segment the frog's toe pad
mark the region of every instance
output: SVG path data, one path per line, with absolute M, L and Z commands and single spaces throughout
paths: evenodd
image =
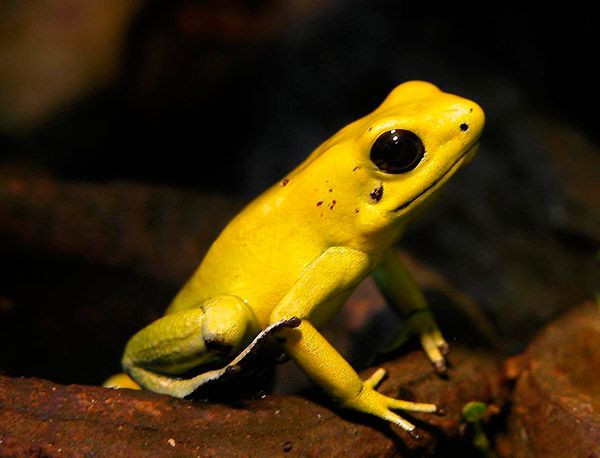
M 421 436 L 417 431 L 416 428 L 414 429 L 406 431 L 416 440 L 420 441 L 422 437 Z
M 444 341 L 442 344 L 438 345 L 438 347 L 443 356 L 447 356 L 449 353 L 450 348 L 448 343 Z
M 448 368 L 445 359 L 444 360 L 443 358 L 438 360 L 432 361 L 435 369 L 437 373 L 443 375 L 447 374 L 447 370 Z

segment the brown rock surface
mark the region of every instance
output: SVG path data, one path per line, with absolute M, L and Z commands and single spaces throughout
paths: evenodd
M 402 431 L 370 418 L 337 408 L 321 395 L 297 396 L 270 395 L 260 399 L 236 401 L 230 405 L 194 400 L 180 400 L 152 393 L 74 385 L 64 386 L 42 380 L 0 377 L 0 456 L 224 456 L 400 456 L 412 450 L 430 454 L 436 447 L 460 436 L 462 407 L 465 402 L 476 400 L 501 406 L 505 396 L 501 366 L 496 358 L 488 354 L 455 347 L 451 355 L 452 366 L 447 380 L 437 377 L 421 352 L 415 352 L 382 365 L 389 371 L 389 376 L 381 385 L 382 392 L 404 398 L 440 403 L 448 413 L 443 417 L 422 414 L 410 417 L 418 424 L 422 439 L 416 440 Z M 362 374 L 365 378 L 373 369 Z
M 510 434 L 514 447 L 514 455 L 520 457 L 538 456 L 551 457 L 600 457 L 600 379 L 598 375 L 600 363 L 600 309 L 597 304 L 589 302 L 554 322 L 538 335 L 527 351 L 525 369 L 518 381 L 513 398 L 513 406 L 510 422 Z
M 239 202 L 221 195 L 190 192 L 165 187 L 122 182 L 115 182 L 102 184 L 61 181 L 45 175 L 33 175 L 25 171 L 0 166 L 0 235 L 9 236 L 26 246 L 51 253 L 61 257 L 78 256 L 98 265 L 134 267 L 162 280 L 180 284 L 189 276 L 220 231 L 241 206 Z

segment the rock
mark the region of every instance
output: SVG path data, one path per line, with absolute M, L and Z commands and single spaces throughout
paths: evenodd
M 183 191 L 162 186 L 119 182 L 101 184 L 63 181 L 44 175 L 35 175 L 0 167 L 0 235 L 9 236 L 23 245 L 63 257 L 76 256 L 100 265 L 133 267 L 161 280 L 181 284 L 195 268 L 210 245 L 231 217 L 239 210 L 241 203 L 223 195 Z
M 588 302 L 548 326 L 534 339 L 526 353 L 525 369 L 519 378 L 513 397 L 513 407 L 509 422 L 509 430 L 514 456 L 521 457 L 537 456 L 552 457 L 600 457 L 600 379 L 597 372 L 600 365 L 600 311 L 598 304 Z
M 0 456 L 125 456 L 129 458 L 141 456 L 263 456 L 283 455 L 296 456 L 402 456 L 409 452 L 431 453 L 443 443 L 445 451 L 461 437 L 461 409 L 466 402 L 476 400 L 501 407 L 506 396 L 500 360 L 488 353 L 481 353 L 455 346 L 451 354 L 452 365 L 447 380 L 438 377 L 422 353 L 418 351 L 383 364 L 390 376 L 381 384 L 381 392 L 407 399 L 439 403 L 448 413 L 442 418 L 429 414 L 416 414 L 409 417 L 417 423 L 422 438 L 416 440 L 401 430 L 369 417 L 335 407 L 320 391 L 309 392 L 306 396 L 290 395 L 268 395 L 258 399 L 232 400 L 228 403 L 197 400 L 181 400 L 144 391 L 113 390 L 90 386 L 73 385 L 65 386 L 39 379 L 0 377 Z M 367 377 L 374 369 L 369 369 L 360 375 Z

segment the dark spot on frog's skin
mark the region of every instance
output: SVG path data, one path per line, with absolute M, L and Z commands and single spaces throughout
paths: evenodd
M 358 213 L 359 211 L 359 209 L 357 208 L 355 208 L 355 213 Z
M 383 195 L 384 188 L 382 184 L 377 187 L 371 191 L 370 196 L 375 202 L 379 202 L 381 199 Z
M 289 179 L 288 178 L 284 178 L 281 182 L 282 187 L 283 186 L 285 186 L 289 183 Z
M 473 112 L 473 108 L 471 107 L 469 110 L 470 114 L 471 113 Z
M 333 193 L 333 189 L 329 188 L 331 189 L 327 190 L 331 193 L 332 191 Z
M 355 166 L 357 167 L 354 167 L 352 171 L 354 172 L 358 170 L 359 170 L 360 166 Z
M 460 127 L 459 125 L 461 131 L 465 132 L 469 129 L 469 125 L 466 123 L 462 123 L 461 125 L 460 123 Z
M 226 342 L 222 337 L 213 337 L 211 338 L 205 339 L 205 346 L 209 351 L 213 351 L 219 353 L 228 353 L 234 348 L 231 344 Z
M 334 208 L 336 204 L 336 200 L 332 200 L 331 205 L 330 203 L 329 207 L 332 211 L 333 209 Z
M 317 207 L 321 206 L 323 203 L 322 199 L 320 202 L 319 200 L 316 204 Z
M 286 441 L 283 447 L 283 451 L 286 452 L 286 453 L 291 451 L 293 447 L 291 441 Z
M 281 322 L 285 327 L 294 328 L 295 328 L 299 327 L 302 322 L 302 319 L 298 317 L 294 316 L 290 318 Z

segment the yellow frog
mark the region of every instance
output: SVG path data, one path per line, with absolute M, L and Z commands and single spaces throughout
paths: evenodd
M 444 371 L 447 346 L 420 291 L 392 248 L 418 209 L 433 196 L 460 167 L 474 156 L 484 123 L 484 111 L 474 102 L 443 92 L 430 83 L 413 81 L 398 85 L 376 110 L 343 128 L 315 150 L 302 164 L 244 208 L 226 227 L 209 250 L 196 272 L 179 292 L 162 317 L 134 335 L 127 344 L 121 365 L 131 379 L 123 375 L 107 380 L 106 386 L 135 386 L 184 398 L 202 385 L 231 371 L 268 335 L 276 335 L 288 356 L 314 381 L 345 407 L 386 419 L 412 433 L 415 427 L 393 410 L 440 413 L 435 404 L 415 403 L 383 396 L 375 389 L 386 373 L 380 368 L 365 382 L 317 330 L 332 317 L 364 278 L 371 274 L 390 304 L 410 319 L 426 353 L 438 371 Z M 200 375 L 182 380 L 191 369 Z M 220 363 L 221 369 L 205 370 Z

